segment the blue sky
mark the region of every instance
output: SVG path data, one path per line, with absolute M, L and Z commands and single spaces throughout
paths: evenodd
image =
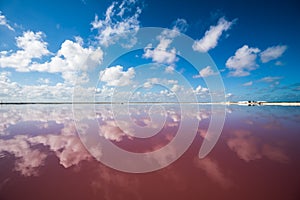
M 228 100 L 239 101 L 237 100 L 299 101 L 300 82 L 299 78 L 300 40 L 297 34 L 300 28 L 300 18 L 298 2 L 294 1 L 199 1 L 192 0 L 178 1 L 168 0 L 164 1 L 152 0 L 96 1 L 86 0 L 62 1 L 12 0 L 0 2 L 0 99 L 6 101 L 69 101 L 72 97 L 75 81 L 77 77 L 85 93 L 96 93 L 106 99 L 117 86 L 122 92 L 122 87 L 137 84 L 144 85 L 144 98 L 149 98 L 147 92 L 151 91 L 154 99 L 166 97 L 170 98 L 181 90 L 188 91 L 177 78 L 180 74 L 190 83 L 190 91 L 195 93 L 201 102 L 209 100 L 210 89 L 203 79 L 219 75 L 223 80 Z M 161 34 L 153 37 L 157 44 L 151 43 L 151 48 L 145 47 L 141 51 L 129 54 L 116 60 L 107 68 L 102 68 L 108 53 L 115 54 L 109 48 L 116 44 L 121 44 L 120 40 L 125 39 L 129 44 L 136 39 L 134 34 L 144 27 L 159 27 L 171 29 L 168 34 Z M 172 30 L 186 34 L 194 40 L 193 50 L 201 54 L 210 55 L 216 65 L 202 65 L 199 72 L 182 59 L 177 47 L 172 45 L 177 36 L 172 36 Z M 162 65 L 155 69 L 161 70 L 161 77 L 143 77 L 135 67 L 150 62 L 154 65 Z M 96 85 L 90 84 L 93 76 L 100 82 Z M 145 73 L 151 72 L 151 66 L 147 65 Z M 164 90 L 159 84 L 164 85 Z

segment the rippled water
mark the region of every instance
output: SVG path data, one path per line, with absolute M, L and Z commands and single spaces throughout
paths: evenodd
M 252 107 L 230 106 L 226 108 L 226 121 L 221 135 L 215 147 L 204 159 L 199 159 L 198 154 L 210 122 L 211 110 L 209 106 L 200 106 L 198 111 L 191 109 L 183 115 L 180 108 L 173 105 L 165 106 L 165 110 L 159 109 L 151 109 L 152 115 L 148 114 L 149 106 L 137 105 L 131 105 L 129 109 L 130 117 L 120 114 L 118 121 L 114 121 L 115 116 L 107 105 L 96 105 L 91 112 L 82 107 L 83 118 L 75 123 L 71 105 L 8 105 L 0 107 L 0 199 L 131 199 L 276 199 L 300 199 L 300 158 L 299 154 L 300 150 L 300 107 L 280 107 L 272 106 Z M 182 120 L 187 120 L 184 134 L 189 135 L 192 131 L 192 124 L 199 123 L 195 137 L 191 145 L 182 156 L 170 165 L 162 169 L 147 173 L 129 173 L 121 172 L 106 166 L 99 161 L 105 156 L 114 158 L 114 154 L 103 148 L 101 141 L 109 141 L 116 146 L 122 149 L 139 154 L 156 151 L 172 143 L 178 132 Z M 169 151 L 152 158 L 151 163 L 157 163 L 162 165 L 177 156 L 178 152 L 170 147 Z M 119 159 L 120 165 L 126 165 L 125 160 Z

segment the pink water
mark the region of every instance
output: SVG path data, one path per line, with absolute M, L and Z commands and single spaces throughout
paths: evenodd
M 121 172 L 110 168 L 98 161 L 88 152 L 77 133 L 73 118 L 71 105 L 14 105 L 0 107 L 0 200 L 29 199 L 81 199 L 127 199 L 131 200 L 140 199 L 231 199 L 263 199 L 274 199 L 296 200 L 300 199 L 300 108 L 294 107 L 247 107 L 231 106 L 227 108 L 227 115 L 223 131 L 216 145 L 207 157 L 199 159 L 198 154 L 210 120 L 210 107 L 202 107 L 198 113 L 191 113 L 191 120 L 200 119 L 198 133 L 192 144 L 180 158 L 167 167 L 154 172 L 138 174 Z M 175 136 L 182 118 L 175 108 L 167 108 L 173 112 L 168 112 L 166 124 L 157 135 L 147 139 L 137 138 L 127 135 L 110 122 L 111 118 L 102 105 L 98 105 L 94 113 L 101 127 L 99 137 L 110 140 L 116 145 L 126 150 L 139 153 L 152 151 L 167 145 Z M 146 126 L 149 121 L 147 113 L 132 111 L 131 119 L 140 126 Z M 99 129 L 99 127 L 91 127 L 87 130 Z

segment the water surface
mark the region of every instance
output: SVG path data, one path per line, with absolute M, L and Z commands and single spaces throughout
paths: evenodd
M 148 112 L 150 106 L 131 105 L 129 109 L 130 113 L 130 123 L 126 117 L 119 119 L 118 124 L 114 120 L 114 116 L 107 105 L 96 105 L 94 110 L 90 113 L 83 109 L 84 116 L 83 123 L 75 125 L 72 110 L 72 105 L 4 105 L 0 109 L 0 199 L 114 199 L 223 199 L 300 199 L 300 155 L 300 138 L 299 134 L 300 114 L 300 107 L 265 106 L 257 107 L 230 106 L 226 108 L 227 115 L 223 131 L 216 145 L 207 157 L 199 160 L 198 153 L 210 121 L 211 112 L 209 106 L 200 106 L 198 111 L 191 111 L 182 115 L 178 106 L 173 105 L 165 106 L 165 110 L 152 110 L 152 119 Z M 199 123 L 196 136 L 188 150 L 173 163 L 167 167 L 153 172 L 136 174 L 121 172 L 106 166 L 97 160 L 97 156 L 112 156 L 109 152 L 101 150 L 101 146 L 95 146 L 93 152 L 85 147 L 90 140 L 108 140 L 118 147 L 131 152 L 142 153 L 154 151 L 170 143 L 174 138 L 183 119 L 188 119 L 190 123 Z M 167 153 L 156 158 L 155 162 L 162 163 L 176 155 L 176 151 L 171 150 Z M 141 132 L 139 128 L 148 127 L 151 131 Z M 157 134 L 147 138 L 153 129 Z M 77 129 L 84 130 L 86 135 L 78 133 Z M 98 126 L 94 127 L 93 121 L 97 121 Z M 190 129 L 186 128 L 186 134 L 190 134 Z

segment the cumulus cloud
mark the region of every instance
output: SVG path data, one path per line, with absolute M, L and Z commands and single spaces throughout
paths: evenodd
M 8 22 L 6 18 L 2 13 L 0 10 L 0 26 L 4 26 L 8 28 L 9 30 L 14 31 L 15 31 L 8 23 Z
M 167 51 L 167 49 L 172 41 L 172 40 L 164 38 L 162 40 L 161 38 L 159 45 L 155 48 L 153 50 L 152 45 L 148 45 L 145 49 L 145 54 L 144 52 L 143 57 L 148 58 L 152 58 L 153 61 L 158 63 L 162 63 L 171 64 L 175 62 L 177 60 L 176 55 L 176 50 L 177 49 L 173 48 L 169 51 Z
M 25 71 L 29 71 L 29 67 L 28 67 L 32 62 L 33 59 L 37 59 L 41 58 L 46 55 L 50 54 L 49 50 L 47 48 L 47 43 L 42 40 L 43 35 L 45 35 L 41 32 L 37 32 L 27 31 L 25 33 L 24 31 L 22 36 L 16 37 L 16 43 L 19 50 L 18 50 L 14 52 L 10 51 L 11 52 L 4 51 L 0 52 L 0 67 L 4 68 L 7 67 L 13 68 L 17 70 L 18 71 L 24 72 Z
M 210 90 L 207 88 L 203 87 L 200 85 L 193 91 L 197 94 L 201 94 L 206 93 Z
M 50 61 L 42 63 L 38 63 L 36 62 L 30 65 L 29 68 L 32 71 L 46 72 L 53 73 L 62 73 L 62 77 L 69 83 L 74 83 L 74 82 L 79 74 L 77 74 L 78 69 L 84 72 L 89 70 L 93 69 L 101 63 L 103 56 L 103 51 L 99 47 L 97 48 L 90 46 L 86 48 L 83 45 L 82 39 L 77 37 L 75 42 L 70 40 L 67 40 L 62 43 L 61 47 L 58 51 L 55 56 L 51 57 Z M 82 76 L 86 76 L 83 72 Z M 83 78 L 85 77 L 80 77 Z
M 206 67 L 201 70 L 200 69 L 199 75 L 196 75 L 192 77 L 194 78 L 206 77 L 216 75 L 219 73 L 217 72 L 215 72 L 212 68 L 211 66 L 208 66 Z
M 105 15 L 105 19 L 101 20 L 100 21 L 98 15 L 96 15 L 94 20 L 91 24 L 93 29 L 98 29 L 98 34 L 97 38 L 100 44 L 106 46 L 113 44 L 117 41 L 122 38 L 131 38 L 130 40 L 126 40 L 127 42 L 130 41 L 135 42 L 134 38 L 132 38 L 139 29 L 139 25 L 140 23 L 138 19 L 142 11 L 140 7 L 136 5 L 138 3 L 134 0 L 123 0 L 121 3 L 117 2 L 113 2 L 107 9 Z
M 234 22 L 232 20 L 231 22 L 224 19 L 226 18 L 223 17 L 221 18 L 220 18 L 216 26 L 210 26 L 210 29 L 205 32 L 205 36 L 202 39 L 198 40 L 195 41 L 192 47 L 194 51 L 205 52 L 209 51 L 211 49 L 215 48 L 217 45 L 218 41 L 222 34 L 224 32 L 231 28 L 231 27 Z
M 157 46 L 155 47 L 150 43 L 145 47 L 143 57 L 146 58 L 151 58 L 153 62 L 155 62 L 163 64 L 168 64 L 169 66 L 164 70 L 168 73 L 172 73 L 174 71 L 175 67 L 175 63 L 178 59 L 176 55 L 178 53 L 176 49 L 177 48 L 172 48 L 170 47 L 175 37 L 177 37 L 180 33 L 181 32 L 186 30 L 187 22 L 183 19 L 177 19 L 174 26 L 173 26 L 171 30 L 166 29 L 156 38 L 159 42 Z
M 100 72 L 100 80 L 107 83 L 108 86 L 125 86 L 131 84 L 131 80 L 133 79 L 135 75 L 135 71 L 134 68 L 130 68 L 126 71 L 123 71 L 123 67 L 119 65 L 111 67 L 110 67 Z
M 44 82 L 50 81 L 46 79 L 38 80 L 39 81 L 44 81 L 37 85 L 22 85 L 18 83 L 11 80 L 9 72 L 0 72 L 0 96 L 2 101 L 15 101 L 15 100 L 24 102 L 29 101 L 55 101 L 59 100 L 70 101 L 72 100 L 73 88 L 72 86 L 66 83 L 58 83 L 54 85 L 50 85 Z M 83 97 L 93 93 L 94 91 L 93 87 L 83 88 L 82 89 L 81 93 Z
M 47 48 L 47 42 L 43 41 L 44 34 L 41 32 L 25 31 L 22 36 L 16 37 L 16 44 L 19 50 L 13 51 L 0 51 L 0 67 L 5 68 L 13 68 L 17 71 L 24 72 L 36 71 L 40 72 L 57 73 L 61 73 L 62 78 L 64 79 L 66 83 L 73 84 L 76 80 L 78 76 L 81 82 L 87 81 L 86 71 L 94 68 L 101 63 L 103 56 L 103 52 L 99 47 L 95 48 L 91 46 L 85 47 L 82 38 L 78 37 L 75 37 L 75 41 L 65 40 L 61 45 L 60 49 L 55 54 L 50 52 Z M 45 62 L 39 62 L 44 56 L 48 56 L 51 55 Z M 77 74 L 80 69 L 83 74 Z
M 274 60 L 282 56 L 285 51 L 287 50 L 287 46 L 285 45 L 276 45 L 278 46 L 273 46 L 268 48 L 262 52 L 261 51 L 260 56 L 262 63 L 266 63 L 272 60 Z
M 246 45 L 244 45 L 244 46 L 238 49 L 235 53 L 235 55 L 230 57 L 226 62 L 226 67 L 231 70 L 230 75 L 233 76 L 241 77 L 242 76 L 246 76 L 250 75 L 250 71 L 255 70 L 258 66 L 256 63 L 257 53 L 259 53 L 261 51 L 257 48 L 252 48 Z

